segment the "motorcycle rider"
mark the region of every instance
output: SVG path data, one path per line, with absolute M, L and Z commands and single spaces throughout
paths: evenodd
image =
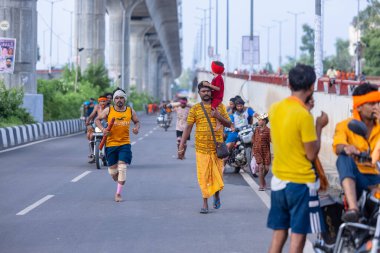
M 380 183 L 380 177 L 378 169 L 374 165 L 357 163 L 352 155 L 359 155 L 361 151 L 368 151 L 368 142 L 372 151 L 379 140 L 380 142 L 380 109 L 379 105 L 380 99 L 380 93 L 377 86 L 367 83 L 356 87 L 353 93 L 353 118 L 349 118 L 338 123 L 336 126 L 333 142 L 333 148 L 338 157 L 336 164 L 341 184 L 343 188 L 348 205 L 348 209 L 342 217 L 343 221 L 353 222 L 357 221 L 359 217 L 357 198 L 365 188 L 367 189 Z M 367 141 L 360 136 L 354 133 L 348 129 L 348 123 L 353 119 L 360 120 L 366 124 L 368 130 Z
M 253 119 L 253 117 L 255 117 L 259 115 L 251 108 L 250 107 L 246 108 L 244 106 L 245 102 L 241 98 L 237 98 L 235 101 L 235 111 L 232 115 L 231 117 L 232 121 L 231 131 L 228 135 L 226 140 L 226 144 L 229 150 L 231 150 L 235 143 L 238 139 L 238 130 L 245 126 L 252 125 Z

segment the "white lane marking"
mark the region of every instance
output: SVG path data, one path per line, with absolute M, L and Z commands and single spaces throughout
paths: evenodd
M 50 138 L 38 141 L 36 141 L 22 145 L 16 147 L 10 148 L 8 148 L 4 150 L 0 151 L 0 154 L 3 153 L 18 149 L 26 147 L 40 143 L 53 140 L 69 137 L 71 137 L 77 135 L 83 134 L 83 131 L 79 132 L 81 133 L 77 133 L 63 136 Z
M 135 141 L 130 144 L 132 145 L 136 144 L 136 141 Z
M 137 139 L 140 141 L 144 139 L 145 138 L 141 137 Z
M 91 173 L 91 171 L 87 171 L 85 172 L 71 180 L 71 182 L 75 182 L 74 183 L 79 181 L 81 179 L 90 173 Z
M 24 215 L 31 211 L 32 210 L 45 202 L 51 198 L 55 196 L 53 195 L 49 195 L 45 196 L 45 197 L 41 199 L 29 206 L 18 213 L 15 215 Z
M 146 134 L 143 136 L 147 137 L 150 135 L 148 134 Z
M 270 198 L 268 194 L 267 195 L 265 191 L 258 191 L 259 186 L 257 184 L 250 176 L 250 175 L 246 173 L 241 171 L 240 173 L 244 179 L 252 189 L 259 197 L 266 206 L 268 208 L 270 208 Z
M 258 196 L 266 206 L 269 210 L 270 206 L 270 196 L 264 191 L 258 191 L 259 186 L 258 185 L 251 177 L 250 175 L 246 173 L 241 170 L 240 173 L 241 174 L 243 178 L 251 188 Z M 308 238 L 305 243 L 304 251 L 302 252 L 307 253 L 311 253 L 315 252 L 313 248 L 312 243 Z
M 152 129 L 150 132 L 149 130 L 149 134 L 152 134 L 153 133 Z

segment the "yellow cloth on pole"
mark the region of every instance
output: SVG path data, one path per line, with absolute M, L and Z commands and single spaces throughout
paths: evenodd
M 223 176 L 223 160 L 218 158 L 215 152 L 207 154 L 196 152 L 196 156 L 197 174 L 198 181 L 202 194 L 203 198 L 209 198 L 214 195 L 217 191 L 221 191 L 224 187 Z

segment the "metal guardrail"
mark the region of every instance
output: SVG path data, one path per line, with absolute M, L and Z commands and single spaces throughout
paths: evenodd
M 335 79 L 335 83 L 334 81 L 333 85 L 328 77 L 323 77 L 318 79 L 316 92 L 323 92 L 331 94 L 340 95 L 352 95 L 352 91 L 353 91 L 355 87 L 368 81 L 377 85 L 379 85 L 379 77 L 369 77 L 367 81 L 343 80 L 339 79 Z M 236 78 L 258 82 L 278 85 L 283 86 L 288 86 L 288 79 L 287 75 L 261 75 L 255 74 L 251 76 L 248 74 L 242 74 L 228 73 L 227 76 L 229 77 Z
M 61 136 L 77 133 L 85 130 L 85 126 L 83 120 L 77 119 L 70 120 L 53 121 L 41 123 L 32 124 L 17 126 L 2 128 L 0 128 L 0 150 L 4 150 L 10 148 L 28 143 L 44 139 Z

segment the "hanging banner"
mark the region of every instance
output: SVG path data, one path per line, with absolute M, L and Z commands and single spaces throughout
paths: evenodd
M 247 65 L 252 65 L 250 64 L 256 65 L 260 64 L 260 53 L 259 40 L 259 36 L 253 36 L 252 40 L 250 36 L 243 36 L 242 39 L 242 64 Z
M 4 38 L 0 37 L 0 74 L 4 73 L 8 73 L 13 74 L 14 70 L 15 55 L 16 49 L 16 39 L 14 38 Z

